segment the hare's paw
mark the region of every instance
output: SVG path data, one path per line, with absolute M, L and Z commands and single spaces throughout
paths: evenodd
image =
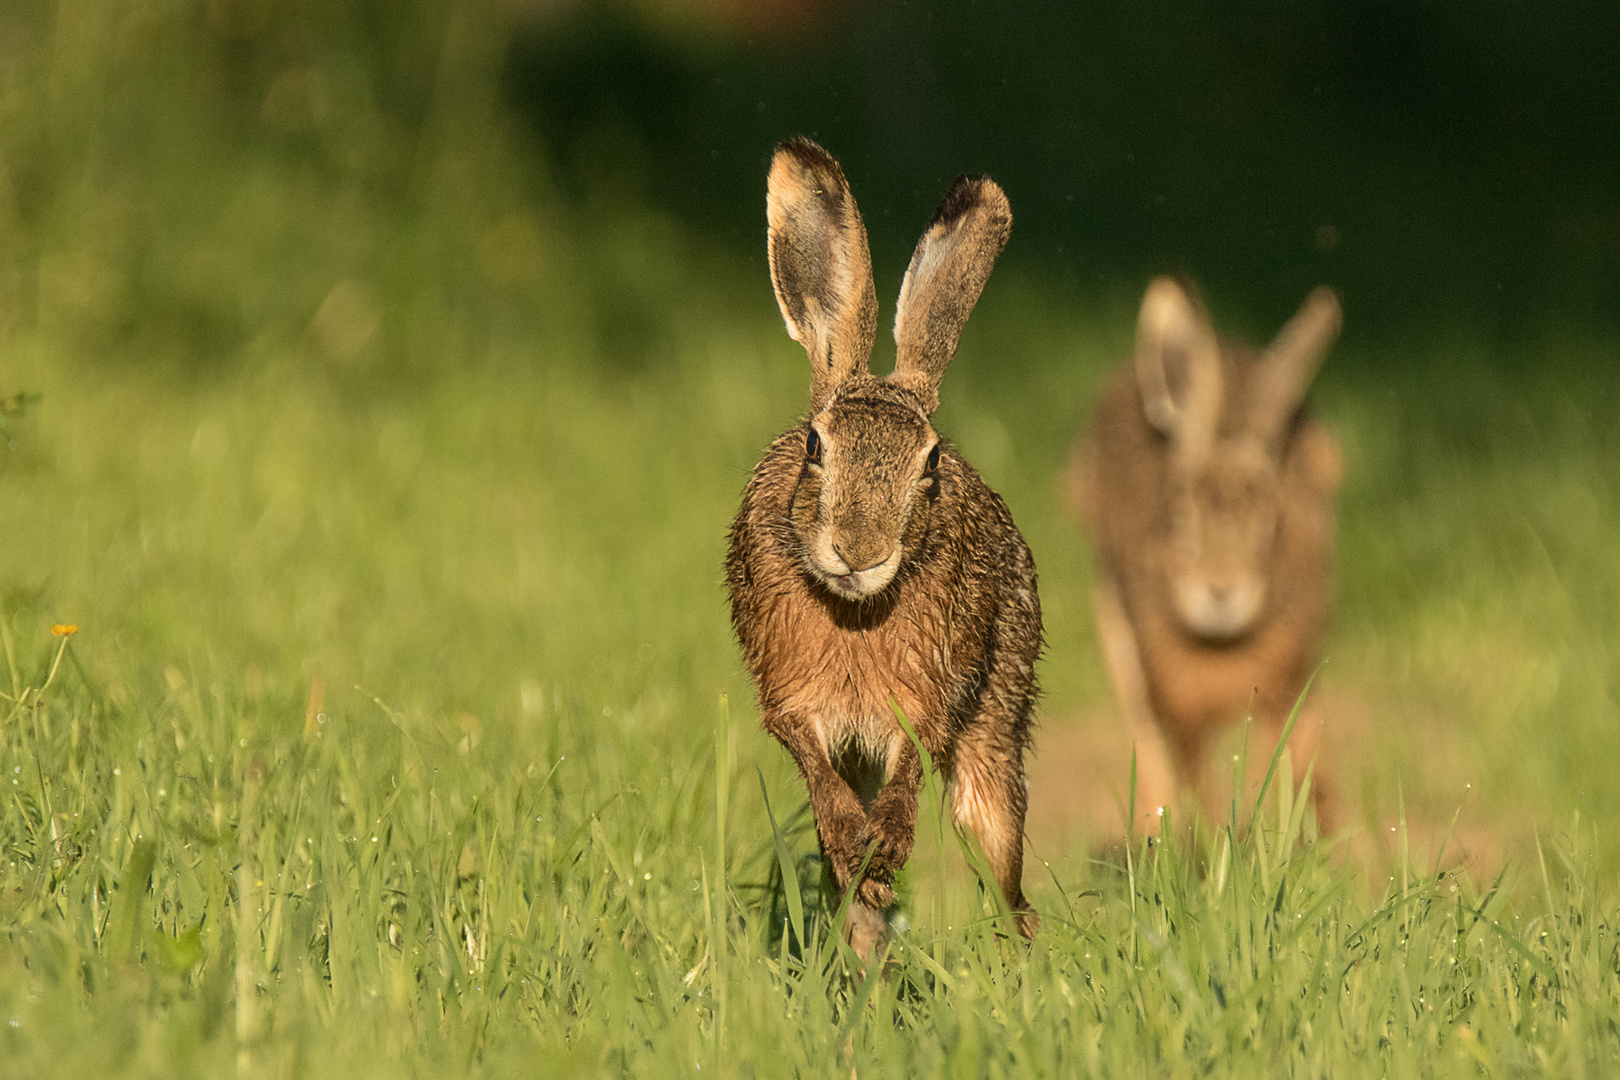
M 885 904 L 893 901 L 892 881 L 909 856 L 913 843 L 915 823 L 915 798 L 889 797 L 885 794 L 873 802 L 869 809 L 865 829 L 860 837 L 863 856 L 868 848 L 871 852 L 866 873 L 866 881 L 874 886 L 874 892 L 886 896 Z
M 862 841 L 867 827 L 867 817 L 852 800 L 850 809 L 839 812 L 825 823 L 821 831 L 822 844 L 836 883 L 841 890 L 846 888 L 859 871 L 867 849 Z
M 868 809 L 865 831 L 861 837 L 862 847 L 875 845 L 873 853 L 873 866 L 881 862 L 897 870 L 907 860 L 913 845 L 917 811 L 917 801 L 914 793 L 892 788 L 881 793 Z
M 874 878 L 869 867 L 868 874 L 861 882 L 856 894 L 859 901 L 875 911 L 881 912 L 894 904 L 896 896 L 892 887 L 892 879 L 888 881 L 881 881 Z

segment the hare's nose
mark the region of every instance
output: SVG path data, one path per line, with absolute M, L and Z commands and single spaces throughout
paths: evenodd
M 884 563 L 889 557 L 887 553 L 877 557 L 874 553 L 857 550 L 853 557 L 847 554 L 838 543 L 834 543 L 833 548 L 834 552 L 848 568 L 850 573 L 858 573 L 871 569 Z M 864 565 L 857 565 L 857 561 L 864 561 Z

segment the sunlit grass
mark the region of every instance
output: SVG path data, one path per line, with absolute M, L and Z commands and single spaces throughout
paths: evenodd
M 260 711 L 171 671 L 144 716 L 101 705 L 89 680 L 51 694 L 6 725 L 7 809 L 1 1041 L 16 1075 L 135 1073 L 253 1075 L 472 1071 L 544 1061 L 548 1072 L 683 1075 L 909 1069 L 923 1074 L 1400 1075 L 1604 1071 L 1616 1062 L 1614 896 L 1591 871 L 1584 825 L 1545 845 L 1519 881 L 1481 882 L 1409 861 L 1403 846 L 1386 882 L 1367 884 L 1348 873 L 1296 804 L 1281 798 L 1246 835 L 1201 830 L 1192 850 L 1138 841 L 1107 865 L 1058 867 L 1066 886 L 1044 889 L 1046 927 L 1031 947 L 1016 942 L 983 896 L 963 886 L 932 896 L 915 925 L 895 933 L 886 966 L 863 976 L 836 947 L 814 880 L 799 866 L 807 836 L 725 808 L 757 784 L 732 753 L 738 738 L 723 708 L 711 709 L 693 754 L 664 763 L 638 752 L 630 732 L 573 708 L 489 740 L 475 723 L 438 731 L 380 702 L 351 712 Z M 785 867 L 807 897 L 796 915 L 779 909 Z M 920 863 L 956 844 L 925 821 Z
M 1364 752 L 1435 806 L 1424 847 L 1412 844 L 1394 783 L 1371 784 L 1396 853 L 1370 876 L 1283 799 L 1247 837 L 1216 832 L 1092 858 L 1083 850 L 1039 852 L 1026 877 L 1046 928 L 1028 951 L 1008 939 L 936 811 L 924 813 L 887 977 L 864 980 L 835 947 L 801 788 L 788 759 L 758 730 L 726 622 L 719 570 L 724 528 L 757 448 L 793 416 L 804 389 L 796 357 L 767 317 L 730 331 L 723 353 L 699 335 L 672 351 L 665 369 L 600 381 L 574 356 L 534 365 L 498 356 L 387 394 L 291 365 L 188 385 L 167 373 L 36 366 L 23 374 L 45 397 L 16 430 L 0 489 L 8 508 L 1 561 L 7 640 L 0 778 L 0 1050 L 19 1072 L 457 1072 L 544 1060 L 557 1073 L 917 1072 L 1400 1075 L 1613 1068 L 1616 1000 L 1612 818 L 1571 817 L 1579 798 L 1542 780 L 1570 751 L 1469 739 L 1472 716 L 1506 740 L 1517 712 L 1479 695 L 1445 705 L 1478 626 L 1515 631 L 1482 688 L 1604 648 L 1545 605 L 1507 622 L 1499 590 L 1521 589 L 1513 546 L 1463 529 L 1504 562 L 1450 571 L 1479 590 L 1381 591 L 1364 564 L 1390 565 L 1379 531 L 1349 517 L 1338 682 L 1424 703 L 1460 761 L 1397 760 L 1422 734 L 1380 717 L 1371 732 L 1392 748 Z M 1038 548 L 1048 609 L 1061 611 L 1049 654 L 1049 716 L 1107 702 L 1084 654 L 1085 559 L 1053 496 L 1069 405 L 1031 406 L 1038 423 L 1009 423 L 1021 390 L 981 374 L 1000 331 L 994 305 L 981 339 L 966 342 L 950 423 L 989 448 L 986 465 Z M 1464 813 L 1506 834 L 1507 872 L 1457 870 L 1433 851 L 1458 803 L 1425 779 L 1509 775 L 1514 761 L 1536 762 L 1511 804 L 1539 796 L 1534 835 L 1480 797 Z M 1347 498 L 1347 516 L 1383 497 L 1412 514 L 1440 513 L 1368 465 Z M 1516 707 L 1579 732 L 1608 714 L 1557 689 Z M 1356 461 L 1363 430 L 1353 384 L 1330 394 Z M 1484 508 L 1502 492 L 1456 466 L 1450 496 Z M 1540 520 L 1578 546 L 1553 492 Z M 1082 343 L 1081 384 L 1106 353 Z M 783 867 L 801 892 L 795 920 Z M 1517 489 L 1542 490 L 1534 466 Z

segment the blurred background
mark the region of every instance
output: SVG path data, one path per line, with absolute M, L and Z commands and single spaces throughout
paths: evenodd
M 989 171 L 1010 191 L 1019 224 L 1005 261 L 1065 297 L 1131 302 L 1148 273 L 1174 266 L 1197 277 L 1229 321 L 1269 328 L 1314 284 L 1329 280 L 1344 292 L 1351 336 L 1404 340 L 1463 320 L 1489 338 L 1620 319 L 1620 66 L 1611 61 L 1620 15 L 1600 2 L 1560 4 L 1557 16 L 1525 3 L 1144 4 L 849 3 L 842 0 L 485 0 L 330 3 L 265 0 L 140 0 L 113 4 L 10 3 L 2 25 L 4 325 L 73 323 L 86 341 L 145 345 L 197 365 L 226 365 L 267 334 L 301 331 L 326 297 L 332 349 L 356 354 L 362 326 L 337 334 L 341 315 L 412 294 L 411 261 L 462 258 L 470 274 L 433 280 L 433 303 L 498 309 L 526 288 L 609 292 L 609 359 L 644 363 L 669 295 L 611 277 L 614 219 L 632 204 L 664 230 L 637 243 L 707 244 L 753 266 L 761 261 L 761 178 L 774 142 L 804 132 L 834 149 L 856 184 L 881 273 L 895 280 L 931 204 L 956 173 Z M 371 281 L 332 297 L 311 295 L 334 270 Z
M 720 689 L 746 714 L 752 697 L 729 637 L 719 567 L 725 529 L 757 452 L 804 407 L 803 357 L 780 329 L 764 259 L 764 174 L 775 142 L 807 133 L 841 158 L 867 222 L 885 311 L 932 206 L 958 172 L 991 173 L 1012 199 L 1015 232 L 946 383 L 939 421 L 1009 500 L 1040 560 L 1049 634 L 1039 828 L 1052 845 L 1106 822 L 1122 785 L 1122 745 L 1088 619 L 1089 549 L 1060 509 L 1056 480 L 1104 373 L 1129 347 L 1135 305 L 1150 274 L 1180 269 L 1200 283 L 1222 329 L 1266 338 L 1318 283 L 1341 290 L 1347 327 L 1318 384 L 1318 408 L 1346 443 L 1341 602 L 1328 673 L 1347 788 L 1376 823 L 1403 803 L 1442 825 L 1464 803 L 1485 851 L 1577 812 L 1620 825 L 1620 796 L 1603 788 L 1620 746 L 1612 689 L 1620 667 L 1615 361 L 1620 360 L 1620 8 L 1604 3 L 1435 2 L 1053 4 L 823 0 L 118 0 L 11 0 L 0 14 L 0 395 L 8 401 L 0 466 L 0 591 L 17 634 L 73 615 L 112 698 L 162 697 L 176 673 L 263 705 L 266 724 L 301 725 L 311 680 L 377 692 L 463 738 L 549 722 L 636 733 L 630 756 L 704 737 Z M 761 735 L 749 749 L 786 785 L 792 770 Z
M 960 171 L 991 171 L 1012 195 L 1020 226 L 1008 259 L 1044 274 L 1066 293 L 1134 295 L 1148 272 L 1175 265 L 1208 282 L 1222 308 L 1273 315 L 1323 278 L 1339 283 L 1363 333 L 1405 333 L 1440 318 L 1470 318 L 1499 331 L 1552 318 L 1615 318 L 1620 244 L 1620 147 L 1611 117 L 1620 101 L 1620 77 L 1609 47 L 1620 21 L 1608 5 L 1562 6 L 1556 19 L 1526 4 L 1141 4 L 839 3 L 714 0 L 685 12 L 685 36 L 649 17 L 679 5 L 529 11 L 508 54 L 505 88 L 571 193 L 585 192 L 611 175 L 720 239 L 757 248 L 758 178 L 766 148 L 788 131 L 805 131 L 834 147 L 857 182 L 880 265 L 904 264 L 923 207 Z

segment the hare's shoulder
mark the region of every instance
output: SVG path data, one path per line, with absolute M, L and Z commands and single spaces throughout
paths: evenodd
M 731 528 L 728 563 L 734 570 L 747 562 L 755 562 L 791 542 L 790 507 L 803 465 L 802 455 L 798 448 L 799 429 L 792 429 L 774 440 L 753 470 Z
M 1127 364 L 1107 379 L 1096 408 L 1091 433 L 1085 443 L 1082 459 L 1075 464 L 1080 476 L 1089 484 L 1087 523 L 1105 548 L 1137 548 L 1154 526 L 1160 499 L 1168 481 L 1168 447 L 1163 437 L 1151 427 L 1146 417 L 1134 373 Z
M 790 503 L 804 465 L 803 445 L 804 427 L 800 425 L 783 432 L 772 441 L 753 470 L 745 490 L 739 517 L 748 514 L 751 508 L 767 510 L 774 507 L 784 509 Z
M 1311 498 L 1331 501 L 1336 497 L 1342 481 L 1343 467 L 1342 451 L 1337 438 L 1330 429 L 1307 410 L 1302 410 L 1290 432 L 1284 458 L 1285 483 L 1292 498 Z
M 955 488 L 936 527 L 937 533 L 917 574 L 934 607 L 949 614 L 955 662 L 960 669 L 975 668 L 984 662 L 991 643 L 1022 672 L 1030 672 L 1042 646 L 1043 634 L 1035 558 L 1004 499 L 965 461 L 956 464 Z

